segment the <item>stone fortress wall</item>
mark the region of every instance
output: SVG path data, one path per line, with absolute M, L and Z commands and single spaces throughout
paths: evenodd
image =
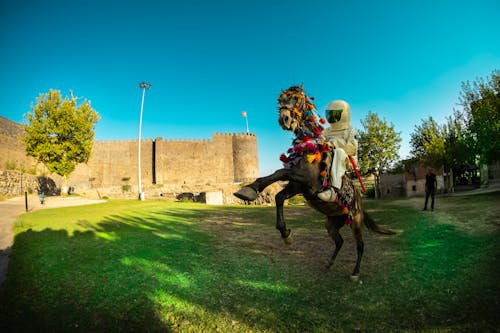
M 252 181 L 259 176 L 257 140 L 255 134 L 243 133 L 214 133 L 210 139 L 142 139 L 141 144 L 141 174 L 143 191 L 150 197 L 158 196 L 164 192 L 172 193 L 214 191 L 225 190 L 230 194 L 233 186 L 241 182 Z M 67 185 L 75 188 L 76 192 L 91 195 L 136 197 L 138 192 L 138 176 L 137 172 L 138 140 L 95 140 L 89 163 L 78 165 L 67 181 Z M 24 131 L 22 125 L 0 116 L 0 195 L 20 195 L 28 188 L 37 191 L 37 179 L 42 178 L 45 182 L 49 177 L 59 188 L 62 183 L 62 178 L 49 172 L 43 165 L 37 163 L 35 159 L 26 156 L 21 137 Z
M 211 185 L 243 182 L 255 179 L 259 176 L 257 142 L 255 134 L 239 133 L 214 133 L 211 139 L 164 139 L 159 137 L 153 140 L 147 139 L 141 141 L 141 175 L 143 187 L 169 185 Z M 109 141 L 95 141 L 91 157 L 87 164 L 81 164 L 71 175 L 68 184 L 80 190 L 118 186 L 130 185 L 132 189 L 137 189 L 138 179 L 138 140 L 113 140 Z

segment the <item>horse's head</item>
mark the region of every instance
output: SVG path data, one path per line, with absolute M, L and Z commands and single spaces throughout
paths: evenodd
M 317 121 L 317 117 L 314 115 L 315 107 L 310 98 L 306 95 L 302 86 L 292 86 L 287 90 L 282 92 L 278 99 L 279 109 L 279 116 L 278 121 L 281 127 L 285 130 L 293 131 L 297 135 L 302 135 L 305 131 L 308 136 L 314 137 L 319 135 L 323 129 Z M 324 119 L 320 119 L 320 123 L 324 123 Z

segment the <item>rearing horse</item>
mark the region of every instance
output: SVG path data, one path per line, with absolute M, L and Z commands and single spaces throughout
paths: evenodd
M 333 154 L 331 147 L 321 134 L 323 130 L 314 112 L 315 106 L 304 92 L 303 87 L 293 86 L 282 92 L 278 99 L 279 107 L 279 124 L 285 130 L 293 131 L 295 135 L 294 147 L 290 149 L 288 156 L 282 155 L 281 159 L 285 164 L 285 168 L 276 171 L 271 175 L 256 179 L 253 183 L 242 188 L 234 194 L 238 198 L 249 201 L 255 200 L 260 192 L 275 181 L 288 181 L 287 186 L 275 196 L 277 214 L 276 227 L 280 232 L 283 239 L 287 244 L 291 244 L 291 230 L 287 228 L 283 213 L 284 201 L 298 194 L 302 194 L 313 208 L 327 216 L 325 226 L 335 245 L 334 252 L 326 265 L 327 269 L 331 267 L 344 242 L 339 231 L 345 224 L 350 225 L 356 242 L 357 260 L 350 279 L 355 280 L 359 278 L 360 266 L 364 249 L 362 230 L 363 224 L 371 230 L 381 234 L 394 234 L 394 232 L 379 227 L 362 208 L 361 196 L 348 177 L 344 176 L 338 202 L 326 202 L 319 199 L 316 194 L 324 189 L 330 166 L 330 158 L 329 154 Z

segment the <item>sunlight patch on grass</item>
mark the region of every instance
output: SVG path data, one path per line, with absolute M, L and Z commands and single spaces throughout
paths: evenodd
M 96 237 L 110 241 L 116 241 L 120 240 L 120 237 L 115 233 L 117 232 L 97 232 L 95 233 Z
M 119 261 L 126 266 L 133 267 L 133 269 L 154 278 L 160 285 L 172 286 L 179 289 L 186 289 L 193 286 L 190 276 L 187 272 L 179 272 L 171 268 L 166 264 L 156 261 L 152 261 L 140 258 L 126 257 Z
M 176 311 L 180 310 L 184 312 L 191 313 L 200 312 L 201 308 L 186 300 L 180 297 L 175 296 L 171 294 L 168 290 L 156 290 L 149 295 L 149 299 L 154 303 L 162 307 L 162 308 L 166 308 L 175 307 Z
M 178 234 L 167 233 L 163 232 L 155 231 L 154 230 L 153 235 L 160 237 L 164 239 L 174 239 L 183 240 L 184 238 L 184 237 Z
M 436 247 L 442 246 L 443 244 L 442 242 L 438 241 L 431 241 L 429 242 L 415 246 L 415 248 L 422 249 Z
M 272 291 L 279 292 L 284 292 L 282 291 L 291 292 L 296 292 L 298 288 L 293 288 L 289 286 L 283 284 L 277 283 L 270 283 L 259 281 L 251 281 L 237 280 L 236 282 L 242 286 L 246 287 L 250 287 L 255 289 Z

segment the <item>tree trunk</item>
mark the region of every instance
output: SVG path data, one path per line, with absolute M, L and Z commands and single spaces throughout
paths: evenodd
M 450 182 L 450 193 L 453 193 L 454 191 L 454 177 L 453 168 L 450 168 L 450 174 L 449 172 Z
M 379 199 L 380 197 L 379 186 L 380 182 L 380 178 L 379 171 L 376 171 L 374 175 L 374 192 L 375 199 Z
M 61 191 L 61 195 L 63 196 L 67 196 L 68 194 L 67 177 L 65 174 L 62 178 Z
M 489 183 L 488 170 L 488 165 L 486 164 L 481 164 L 480 167 L 480 181 L 481 187 L 488 187 Z

